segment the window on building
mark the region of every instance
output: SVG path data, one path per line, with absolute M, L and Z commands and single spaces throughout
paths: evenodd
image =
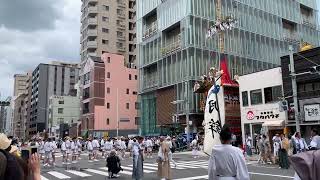
M 140 109 L 140 106 L 139 102 L 135 102 L 135 109 L 138 109 L 136 110 Z
M 103 5 L 104 10 L 109 11 L 109 6 L 105 5 Z
M 110 103 L 107 103 L 107 109 L 110 109 Z
M 58 108 L 58 114 L 63 114 L 63 108 Z
M 88 99 L 90 96 L 90 88 L 89 87 L 84 89 L 83 90 L 83 100 Z
M 314 90 L 320 90 L 320 82 L 315 82 L 314 85 Z
M 109 41 L 104 39 L 102 39 L 102 44 L 109 44 Z
M 126 94 L 129 94 L 129 89 L 126 89 Z
M 107 78 L 110 78 L 110 72 L 107 72 Z
M 138 78 L 137 74 L 136 76 L 135 74 L 135 80 L 139 79 Z
M 279 98 L 282 97 L 282 87 L 280 86 L 276 86 L 272 87 L 264 88 L 264 91 L 265 103 L 269 103 L 279 101 Z
M 109 33 L 109 29 L 105 28 L 102 28 L 102 32 L 105 33 Z
M 83 81 L 83 85 L 85 85 L 89 83 L 90 81 L 90 72 L 89 72 L 85 74 L 84 73 Z
M 245 106 L 243 107 L 248 106 L 248 93 L 249 92 L 246 91 L 242 92 L 242 105 Z
M 133 91 L 133 95 L 137 95 L 137 92 L 135 91 Z
M 250 91 L 251 106 L 252 105 L 262 104 L 262 93 L 261 89 L 256 90 Z
M 110 63 L 111 62 L 111 58 L 109 56 L 107 59 L 107 63 Z
M 61 104 L 64 104 L 64 101 L 62 100 L 57 103 Z
M 130 73 L 129 75 L 129 80 L 133 79 L 132 78 L 132 75 Z
M 105 22 L 109 22 L 109 17 L 102 16 L 102 21 Z
M 139 125 L 139 117 L 135 117 L 135 125 Z
M 108 86 L 107 90 L 107 94 L 110 94 L 110 88 Z
M 108 126 L 110 124 L 110 120 L 111 119 L 107 118 L 106 123 Z
M 313 84 L 312 83 L 308 83 L 306 84 L 305 85 L 305 90 L 306 92 L 313 91 Z
M 130 108 L 129 105 L 130 107 L 129 103 L 126 103 L 126 109 L 129 109 Z
M 123 32 L 117 31 L 117 37 L 122 37 L 123 36 Z

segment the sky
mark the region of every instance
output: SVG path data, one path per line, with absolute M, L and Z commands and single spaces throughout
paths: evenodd
M 0 91 L 1 95 L 0 100 L 8 96 L 12 96 L 13 92 L 13 75 L 34 70 L 39 63 L 48 63 L 55 60 L 70 62 L 80 62 L 80 26 L 81 4 L 81 0 L 0 0 Z

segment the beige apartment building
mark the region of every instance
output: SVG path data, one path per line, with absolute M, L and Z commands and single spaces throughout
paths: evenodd
M 14 77 L 14 95 L 15 97 L 19 95 L 19 94 L 23 94 L 27 93 L 26 87 L 27 85 L 27 81 L 30 75 L 26 74 L 15 74 Z
M 135 10 L 136 4 L 135 0 L 82 0 L 82 6 L 81 10 L 82 14 L 81 21 L 82 24 L 81 29 L 81 61 L 83 66 L 89 55 L 90 56 L 100 57 L 104 52 L 109 53 L 122 54 L 125 58 L 125 65 L 131 68 L 135 68 L 136 56 L 136 32 L 135 30 L 136 26 L 135 22 L 136 18 L 136 12 Z

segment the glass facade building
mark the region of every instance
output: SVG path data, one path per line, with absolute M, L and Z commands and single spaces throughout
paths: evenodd
M 220 49 L 219 37 L 206 38 L 207 29 L 216 22 L 216 0 L 137 0 L 137 32 L 138 64 L 140 79 L 139 90 L 141 106 L 140 113 L 140 126 L 141 134 L 150 134 L 159 133 L 159 123 L 157 106 L 165 106 L 157 100 L 159 91 L 168 88 L 172 88 L 176 94 L 169 100 L 177 100 L 186 99 L 189 104 L 188 112 L 193 116 L 192 121 L 202 121 L 201 114 L 199 101 L 201 97 L 193 93 L 194 81 L 200 79 L 201 75 L 208 73 L 211 66 L 219 68 L 220 54 L 226 54 L 228 65 L 231 76 L 251 73 L 275 67 L 280 65 L 280 57 L 288 53 L 288 47 L 291 43 L 297 50 L 301 41 L 307 42 L 315 46 L 319 46 L 318 12 L 315 0 L 221 0 L 221 17 L 232 16 L 238 20 L 237 26 L 232 30 L 226 31 L 223 36 L 223 53 Z M 172 115 L 178 115 L 182 120 L 186 113 L 185 103 L 177 104 Z M 171 102 L 167 102 L 168 107 Z

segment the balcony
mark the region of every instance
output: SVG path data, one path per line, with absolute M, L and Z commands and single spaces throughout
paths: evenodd
M 117 15 L 120 19 L 121 18 L 125 19 L 125 14 L 123 13 L 117 13 Z
M 148 80 L 147 80 L 144 85 L 145 87 L 144 88 L 146 89 L 156 87 L 158 86 L 158 80 L 157 82 L 156 78 L 152 78 Z
M 97 42 L 95 41 L 88 41 L 87 44 L 87 48 L 97 48 Z
M 87 35 L 91 37 L 96 37 L 98 33 L 96 29 L 90 29 L 87 31 Z
M 96 6 L 92 6 L 88 8 L 88 14 L 97 14 L 98 12 L 98 8 Z
M 118 2 L 118 6 L 124 8 L 126 8 L 126 4 L 123 2 Z
M 117 47 L 119 52 L 125 52 L 125 47 L 122 46 L 122 47 L 119 46 Z
M 181 49 L 181 40 L 180 35 L 179 35 L 177 40 L 172 43 L 169 44 L 163 48 L 161 50 L 162 55 L 165 56 L 172 54 L 177 51 Z
M 120 29 L 125 29 L 125 25 L 121 23 L 117 23 L 117 27 Z
M 296 44 L 299 44 L 300 42 L 298 33 L 291 33 L 285 32 L 284 34 L 283 32 L 282 38 L 284 41 Z
M 97 25 L 98 23 L 96 16 L 95 18 L 88 18 L 87 23 L 89 25 Z
M 154 22 L 150 25 L 152 26 L 147 27 L 144 33 L 143 34 L 143 39 L 147 39 L 147 38 L 151 37 L 158 32 L 157 22 Z
M 123 35 L 119 35 L 118 37 L 117 35 L 117 39 L 125 41 L 126 39 L 127 38 Z
M 313 23 L 313 20 L 308 18 L 302 18 L 302 24 L 310 27 L 316 29 L 316 27 L 317 27 L 315 23 Z

